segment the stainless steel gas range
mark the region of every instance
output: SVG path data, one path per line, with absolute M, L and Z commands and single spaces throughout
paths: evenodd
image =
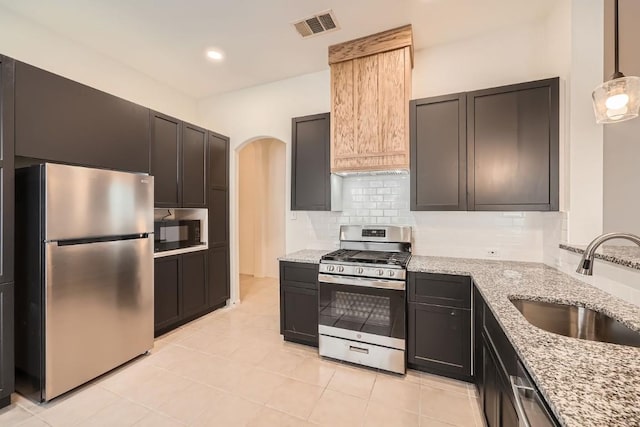
M 406 268 L 411 256 L 411 228 L 396 226 L 355 226 L 349 225 L 340 227 L 340 249 L 325 255 L 321 258 L 319 270 L 319 355 L 403 374 L 406 372 L 406 319 L 405 315 L 406 299 Z

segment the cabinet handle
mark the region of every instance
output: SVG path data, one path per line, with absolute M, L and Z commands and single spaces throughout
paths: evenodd
M 455 311 L 451 311 L 450 315 L 453 316 L 457 315 L 456 314 Z

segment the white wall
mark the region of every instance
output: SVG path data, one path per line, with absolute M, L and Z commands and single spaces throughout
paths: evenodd
M 560 53 L 548 49 L 548 22 L 543 20 L 533 25 L 516 27 L 478 38 L 435 47 L 415 52 L 415 67 L 413 71 L 413 98 L 443 94 L 562 75 Z M 289 144 L 291 139 L 291 117 L 330 111 L 330 79 L 328 70 L 225 94 L 201 101 L 198 107 L 201 120 L 206 126 L 230 136 L 232 145 L 230 191 L 231 204 L 232 290 L 232 301 L 237 299 L 238 252 L 237 195 L 237 148 L 249 140 L 265 136 L 277 138 Z M 543 220 L 534 214 L 514 218 L 497 213 L 427 213 L 413 217 L 417 228 L 416 248 L 427 253 L 441 253 L 480 257 L 485 257 L 487 248 L 503 244 L 504 250 L 496 248 L 503 258 L 542 260 L 542 248 Z M 338 215 L 319 212 L 289 212 L 290 195 L 287 190 L 285 205 L 287 210 L 286 231 L 286 252 L 307 248 L 332 249 L 336 244 Z M 506 229 L 512 243 L 525 234 L 517 250 L 500 240 Z M 290 189 L 290 150 L 287 146 L 286 181 Z M 467 236 L 472 236 L 473 244 L 467 245 Z M 328 228 L 336 230 L 327 236 Z M 455 232 L 464 229 L 467 235 Z
M 603 4 L 601 0 L 572 0 L 571 19 L 571 69 L 569 81 L 570 103 L 570 186 L 568 220 L 568 240 L 573 243 L 587 243 L 603 231 L 603 129 L 601 125 L 596 124 L 591 101 L 591 94 L 594 88 L 602 82 L 603 56 Z
M 541 21 L 533 25 L 518 27 L 472 39 L 438 46 L 416 52 L 412 83 L 413 98 L 420 98 L 465 91 L 475 90 L 557 76 L 557 70 L 552 65 L 547 51 L 545 22 Z
M 188 121 L 197 123 L 196 100 L 167 85 L 158 82 L 144 74 L 34 23 L 0 6 L 0 53 L 21 61 L 74 80 L 133 102 Z
M 262 140 L 260 140 L 248 145 L 239 152 L 239 167 L 242 172 L 239 177 L 238 188 L 238 219 L 239 229 L 238 233 L 239 255 L 239 274 L 254 275 L 255 255 L 255 224 L 256 202 L 256 184 L 257 180 L 256 171 L 256 146 Z
M 238 213 L 239 231 L 239 273 L 258 277 L 278 277 L 278 258 L 285 250 L 285 209 L 284 205 L 285 195 L 285 144 L 280 141 L 272 139 L 260 139 L 245 146 L 239 153 L 239 209 Z
M 634 119 L 626 122 L 604 126 L 604 232 L 622 231 L 640 234 L 640 197 L 637 197 L 640 180 L 640 168 L 637 163 L 640 158 L 640 119 Z M 636 0 L 620 0 L 620 70 L 627 76 L 640 76 L 640 58 L 637 42 L 640 38 L 640 28 L 637 24 L 640 19 L 640 3 Z M 613 0 L 607 0 L 605 12 L 605 65 L 604 78 L 608 79 L 613 71 Z M 616 241 L 615 244 L 625 244 L 625 241 Z

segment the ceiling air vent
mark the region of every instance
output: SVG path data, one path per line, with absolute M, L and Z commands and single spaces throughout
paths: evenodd
M 293 25 L 299 34 L 304 38 L 332 31 L 338 30 L 339 26 L 332 10 L 329 10 L 324 12 L 318 13 L 313 16 L 294 22 Z

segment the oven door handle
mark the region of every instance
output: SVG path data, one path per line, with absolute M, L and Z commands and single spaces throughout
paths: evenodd
M 344 276 L 324 274 L 318 274 L 318 281 L 321 283 L 338 284 L 374 288 L 396 290 L 406 290 L 406 285 L 405 281 L 395 280 L 390 280 L 370 278 L 363 278 Z

